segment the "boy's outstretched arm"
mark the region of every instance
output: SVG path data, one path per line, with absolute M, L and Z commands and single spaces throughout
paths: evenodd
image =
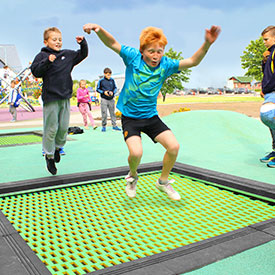
M 94 31 L 98 36 L 103 43 L 108 47 L 114 51 L 119 54 L 121 50 L 121 44 L 117 42 L 115 38 L 108 32 L 100 26 L 96 24 L 90 23 L 83 25 L 83 30 L 89 34 L 90 34 L 91 31 Z
M 76 36 L 76 42 L 80 45 L 80 49 L 76 51 L 76 54 L 74 58 L 74 66 L 78 64 L 88 56 L 88 45 L 86 39 L 85 40 L 84 36 Z
M 219 35 L 221 28 L 218 26 L 212 26 L 210 30 L 208 29 L 206 29 L 205 34 L 205 41 L 203 44 L 195 54 L 191 57 L 180 61 L 179 66 L 179 70 L 181 70 L 195 66 L 197 66 L 205 56 L 207 52 L 210 47 L 216 40 Z

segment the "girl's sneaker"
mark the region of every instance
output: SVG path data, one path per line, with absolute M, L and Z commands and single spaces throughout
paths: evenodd
M 156 184 L 157 189 L 161 191 L 162 192 L 166 193 L 170 199 L 174 200 L 179 201 L 181 198 L 178 192 L 174 190 L 171 184 L 172 183 L 175 181 L 172 179 L 167 182 L 167 184 L 160 184 L 158 179 L 157 181 Z
M 275 159 L 275 151 L 273 151 L 259 160 L 262 162 L 267 163 L 271 161 L 273 159 Z
M 128 197 L 133 198 L 136 196 L 136 187 L 138 179 L 138 176 L 134 177 L 130 175 L 130 171 L 127 176 L 125 178 L 126 182 L 126 186 L 125 190 Z

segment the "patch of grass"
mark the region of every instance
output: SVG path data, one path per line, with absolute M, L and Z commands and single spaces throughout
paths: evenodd
M 70 100 L 71 107 L 72 106 L 76 106 L 77 104 L 77 98 L 76 97 L 72 97 Z

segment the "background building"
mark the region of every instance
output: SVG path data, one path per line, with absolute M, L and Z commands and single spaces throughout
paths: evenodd
M 233 76 L 229 78 L 227 82 L 227 87 L 231 89 L 241 88 L 254 89 L 261 89 L 261 82 L 257 81 L 254 80 L 253 77 L 243 76 Z
M 20 72 L 22 69 L 21 61 L 20 61 L 15 45 L 4 44 L 0 44 L 0 68 L 2 68 L 6 65 L 13 71 L 16 73 Z

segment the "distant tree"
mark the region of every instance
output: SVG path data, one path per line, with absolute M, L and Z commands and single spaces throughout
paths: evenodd
M 241 64 L 243 69 L 247 69 L 245 76 L 249 76 L 253 77 L 256 81 L 261 81 L 263 76 L 262 71 L 261 65 L 263 58 L 263 54 L 266 50 L 266 48 L 263 42 L 263 40 L 260 36 L 260 38 L 255 40 L 255 41 L 251 40 L 250 44 L 245 48 L 247 49 L 243 51 L 244 54 L 240 57 L 241 59 Z
M 76 97 L 77 91 L 77 90 L 79 87 L 79 81 L 77 80 L 73 80 L 73 88 L 72 97 Z
M 167 94 L 171 94 L 173 93 L 175 89 L 181 90 L 184 88 L 182 83 L 185 82 L 189 82 L 189 78 L 188 75 L 190 75 L 191 71 L 191 69 L 185 69 L 180 72 L 172 75 L 168 78 L 167 78 L 162 87 L 161 92 L 163 99 L 164 102 Z M 185 59 L 181 56 L 182 52 L 180 52 L 178 53 L 171 48 L 164 55 L 170 58 L 180 60 Z
M 95 88 L 95 80 L 91 82 L 87 80 L 87 86 Z

